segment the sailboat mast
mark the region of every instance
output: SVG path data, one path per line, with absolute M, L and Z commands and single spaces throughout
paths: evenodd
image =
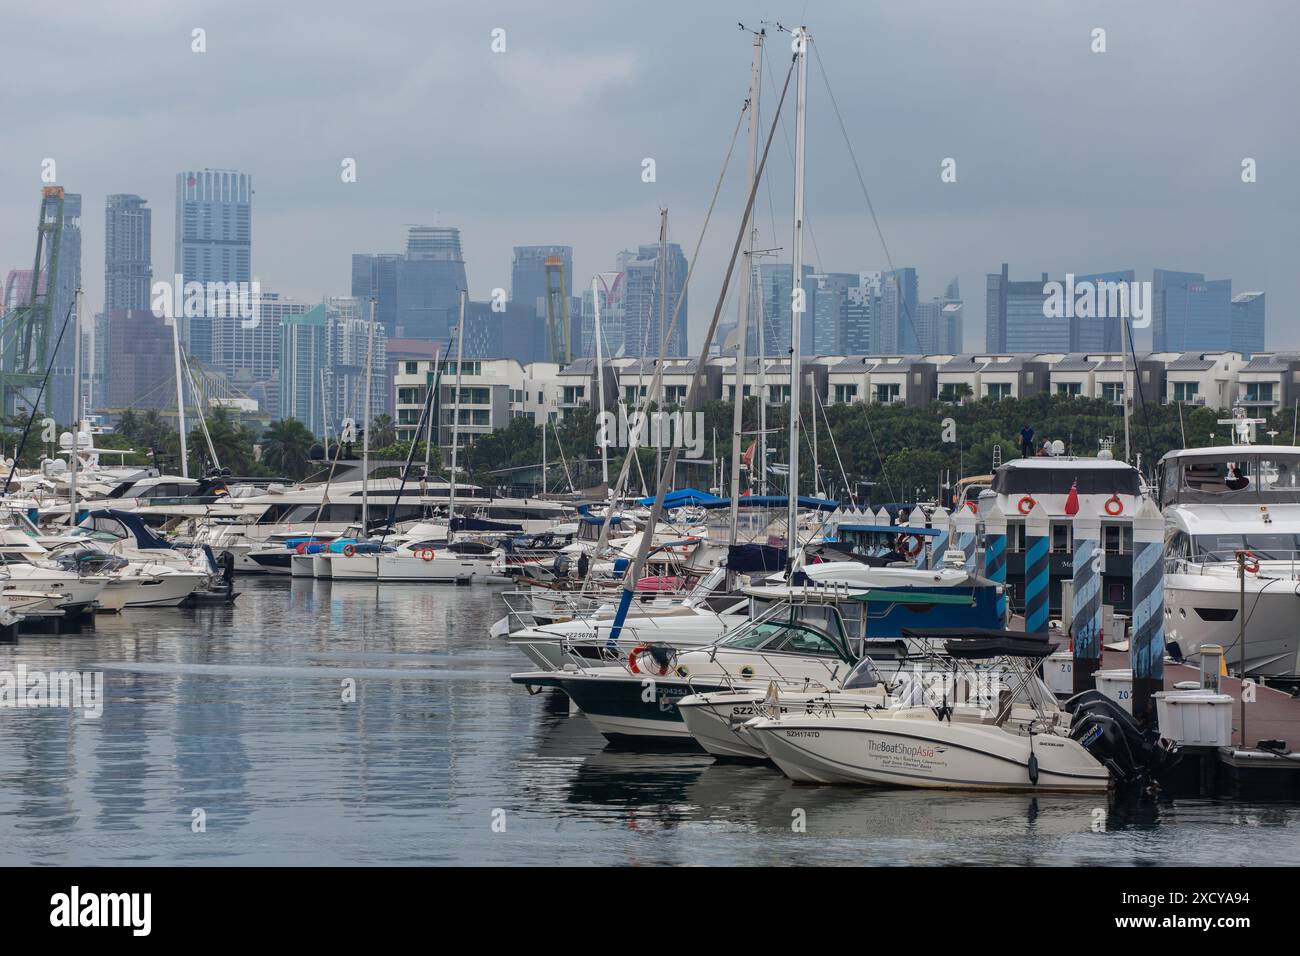
M 603 415 L 606 410 L 605 381 L 602 367 L 601 320 L 597 277 L 593 276 L 592 284 L 595 349 L 595 370 L 597 378 L 599 409 L 598 414 Z M 602 480 L 609 493 L 608 449 L 608 435 L 604 435 L 600 450 L 601 458 Z
M 373 366 L 373 350 L 375 326 L 375 300 L 371 298 L 370 302 L 365 384 L 365 394 L 363 404 L 363 463 L 362 486 L 362 537 L 369 535 L 368 519 L 369 452 L 371 426 L 371 386 Z
M 453 406 L 452 444 L 450 470 L 451 475 L 448 508 L 448 544 L 453 541 L 452 524 L 454 517 L 457 475 L 457 463 L 459 439 L 459 409 L 461 393 L 464 325 L 467 290 L 461 290 L 460 295 L 457 334 L 457 349 L 455 387 L 455 399 Z
M 75 527 L 77 510 L 77 480 L 79 467 L 80 433 L 82 396 L 81 395 L 81 335 L 83 290 L 79 285 L 75 292 L 74 325 L 74 371 L 73 398 L 74 414 L 69 482 L 69 527 Z
M 188 463 L 186 441 L 186 431 L 184 405 L 184 380 L 182 376 L 181 356 L 179 340 L 179 315 L 172 318 L 173 334 L 174 365 L 176 385 L 179 445 L 182 477 L 188 479 Z
M 744 268 L 744 278 L 738 290 L 738 342 L 736 361 L 730 492 L 731 498 L 729 544 L 737 544 L 740 488 L 740 462 L 745 399 L 744 395 L 752 272 L 751 257 L 753 244 L 752 211 L 744 223 L 744 237 L 741 255 Z M 747 190 L 752 190 L 757 166 L 759 129 L 758 106 L 761 87 L 761 66 L 765 31 L 761 29 L 753 34 L 750 92 L 750 107 L 748 121 Z
M 664 206 L 661 210 L 661 223 L 659 235 L 659 246 L 657 260 L 660 298 L 659 319 L 659 355 L 665 355 L 664 343 L 666 336 L 666 289 L 667 275 L 666 252 L 667 218 L 668 210 Z M 662 415 L 659 420 L 661 424 L 656 430 L 656 475 L 662 475 L 663 419 Z M 659 411 L 663 411 L 663 390 L 661 385 L 660 392 L 653 397 Z M 669 484 L 673 483 L 673 476 L 669 476 Z
M 798 65 L 796 109 L 795 158 L 794 232 L 792 250 L 792 292 L 790 334 L 789 440 L 787 494 L 788 499 L 787 568 L 793 572 L 798 557 L 799 547 L 797 531 L 799 458 L 799 417 L 801 370 L 801 320 L 805 305 L 802 270 L 803 260 L 804 178 L 807 78 L 807 46 L 810 40 L 806 27 L 800 26 L 794 34 L 794 46 Z

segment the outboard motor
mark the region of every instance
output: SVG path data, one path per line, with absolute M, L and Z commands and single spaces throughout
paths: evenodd
M 1141 728 L 1132 716 L 1121 708 L 1118 703 L 1094 688 L 1075 695 L 1065 702 L 1064 709 L 1073 715 L 1070 736 L 1106 766 L 1120 786 L 1146 788 L 1158 774 L 1178 763 L 1179 756 L 1161 745 L 1159 735 L 1155 730 Z

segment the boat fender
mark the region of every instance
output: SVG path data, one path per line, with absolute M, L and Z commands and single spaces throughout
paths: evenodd
M 1039 766 L 1038 761 L 1033 749 L 1033 735 L 1031 734 L 1029 738 L 1030 744 L 1030 752 L 1027 766 L 1029 779 L 1032 785 L 1036 785 L 1039 778 Z

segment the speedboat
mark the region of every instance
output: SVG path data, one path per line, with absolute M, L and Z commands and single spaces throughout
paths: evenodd
M 890 707 L 849 712 L 828 708 L 792 712 L 775 708 L 747 723 L 747 733 L 787 777 L 799 783 L 844 784 L 973 790 L 1103 792 L 1112 784 L 1109 767 L 1070 733 L 1071 715 L 1060 708 L 1034 668 L 1055 647 L 1044 640 L 1008 634 L 948 640 L 944 651 L 952 661 L 996 661 L 998 668 L 984 670 L 983 692 L 969 699 L 902 700 Z

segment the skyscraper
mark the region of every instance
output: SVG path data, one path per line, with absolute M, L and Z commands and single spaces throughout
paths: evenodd
M 918 298 L 918 279 L 916 270 L 911 267 L 905 267 L 889 272 L 882 272 L 880 285 L 880 306 L 873 318 L 875 322 L 873 348 L 879 352 L 890 352 L 900 354 L 916 354 L 923 351 L 919 340 L 917 324 Z
M 813 353 L 821 355 L 842 354 L 845 338 L 845 330 L 848 308 L 849 290 L 859 285 L 859 273 L 823 273 L 810 276 L 810 283 L 815 285 L 814 308 L 805 315 L 811 315 L 811 347 Z
M 373 346 L 370 339 L 369 302 L 354 298 L 333 298 L 326 301 L 325 350 L 325 387 L 329 399 L 325 412 L 332 434 L 340 429 L 343 419 L 350 417 L 360 424 L 364 419 L 367 355 L 371 355 L 370 394 L 371 419 L 387 411 L 392 380 L 387 377 L 387 335 L 376 317 Z
M 1002 263 L 1001 273 L 987 274 L 986 297 L 986 350 L 995 353 L 1018 352 L 1070 352 L 1072 322 L 1066 318 L 1048 319 L 1045 304 L 1047 297 L 1045 287 L 1050 280 L 1045 272 L 1037 281 L 1010 281 L 1008 263 Z
M 292 417 L 302 422 L 315 435 L 323 435 L 326 411 L 321 380 L 321 370 L 327 366 L 327 306 L 322 304 L 303 313 L 283 316 L 281 327 L 281 365 L 279 379 L 279 418 L 286 419 Z
M 963 309 L 956 277 L 947 286 L 944 294 L 918 305 L 916 327 L 920 353 L 960 354 L 963 347 Z
M 585 300 L 578 297 L 591 295 L 589 288 L 579 288 L 574 278 L 572 247 L 563 245 L 514 246 L 513 252 L 510 301 L 519 308 L 514 311 L 515 318 L 505 331 L 507 348 L 503 355 L 526 361 L 522 356 L 527 349 L 529 360 L 549 360 L 551 348 L 546 324 L 548 279 L 546 266 L 547 260 L 559 260 L 563 270 L 565 292 L 570 298 L 570 351 L 575 358 L 589 355 L 591 342 L 584 337 L 582 305 L 573 306 Z
M 1232 350 L 1248 355 L 1265 350 L 1265 292 L 1244 292 L 1232 298 Z
M 218 283 L 251 283 L 251 176 L 237 171 L 205 169 L 177 173 L 176 184 L 175 272 L 183 282 Z M 179 317 L 182 335 L 192 356 L 205 363 L 213 361 L 212 327 L 215 321 L 230 322 L 231 318 L 214 319 L 206 309 L 203 316 Z
M 1155 351 L 1207 351 L 1230 350 L 1234 345 L 1231 280 L 1206 280 L 1203 274 L 1156 269 L 1153 274 L 1152 291 L 1152 315 L 1153 345 Z
M 152 278 L 151 257 L 151 213 L 146 200 L 132 194 L 114 194 L 107 197 L 105 223 L 105 288 L 104 311 L 149 309 Z
M 658 357 L 661 336 L 666 334 L 677 311 L 678 299 L 682 298 L 680 313 L 672 335 L 666 344 L 666 355 L 679 356 L 687 354 L 688 330 L 688 303 L 683 296 L 687 271 L 687 261 L 678 243 L 665 243 L 664 264 L 659 263 L 660 245 L 656 244 L 638 246 L 635 256 L 627 255 L 622 260 L 624 276 L 624 355 L 631 357 Z
M 416 225 L 409 228 L 405 257 L 397 262 L 396 337 L 440 341 L 445 341 L 457 318 L 460 292 L 468 288 L 459 228 Z
M 398 309 L 397 305 L 398 269 L 403 256 L 397 253 L 380 253 L 376 254 L 352 254 L 351 297 L 364 303 L 373 298 L 376 304 L 376 320 L 390 337 L 396 335 Z
M 793 297 L 793 266 L 789 263 L 765 263 L 758 266 L 759 292 L 762 310 L 765 355 L 789 355 Z M 804 265 L 803 270 L 804 309 L 800 325 L 800 351 L 807 356 L 814 351 L 814 332 L 818 290 L 811 266 Z M 753 341 L 754 349 L 750 354 L 757 355 L 757 343 Z

